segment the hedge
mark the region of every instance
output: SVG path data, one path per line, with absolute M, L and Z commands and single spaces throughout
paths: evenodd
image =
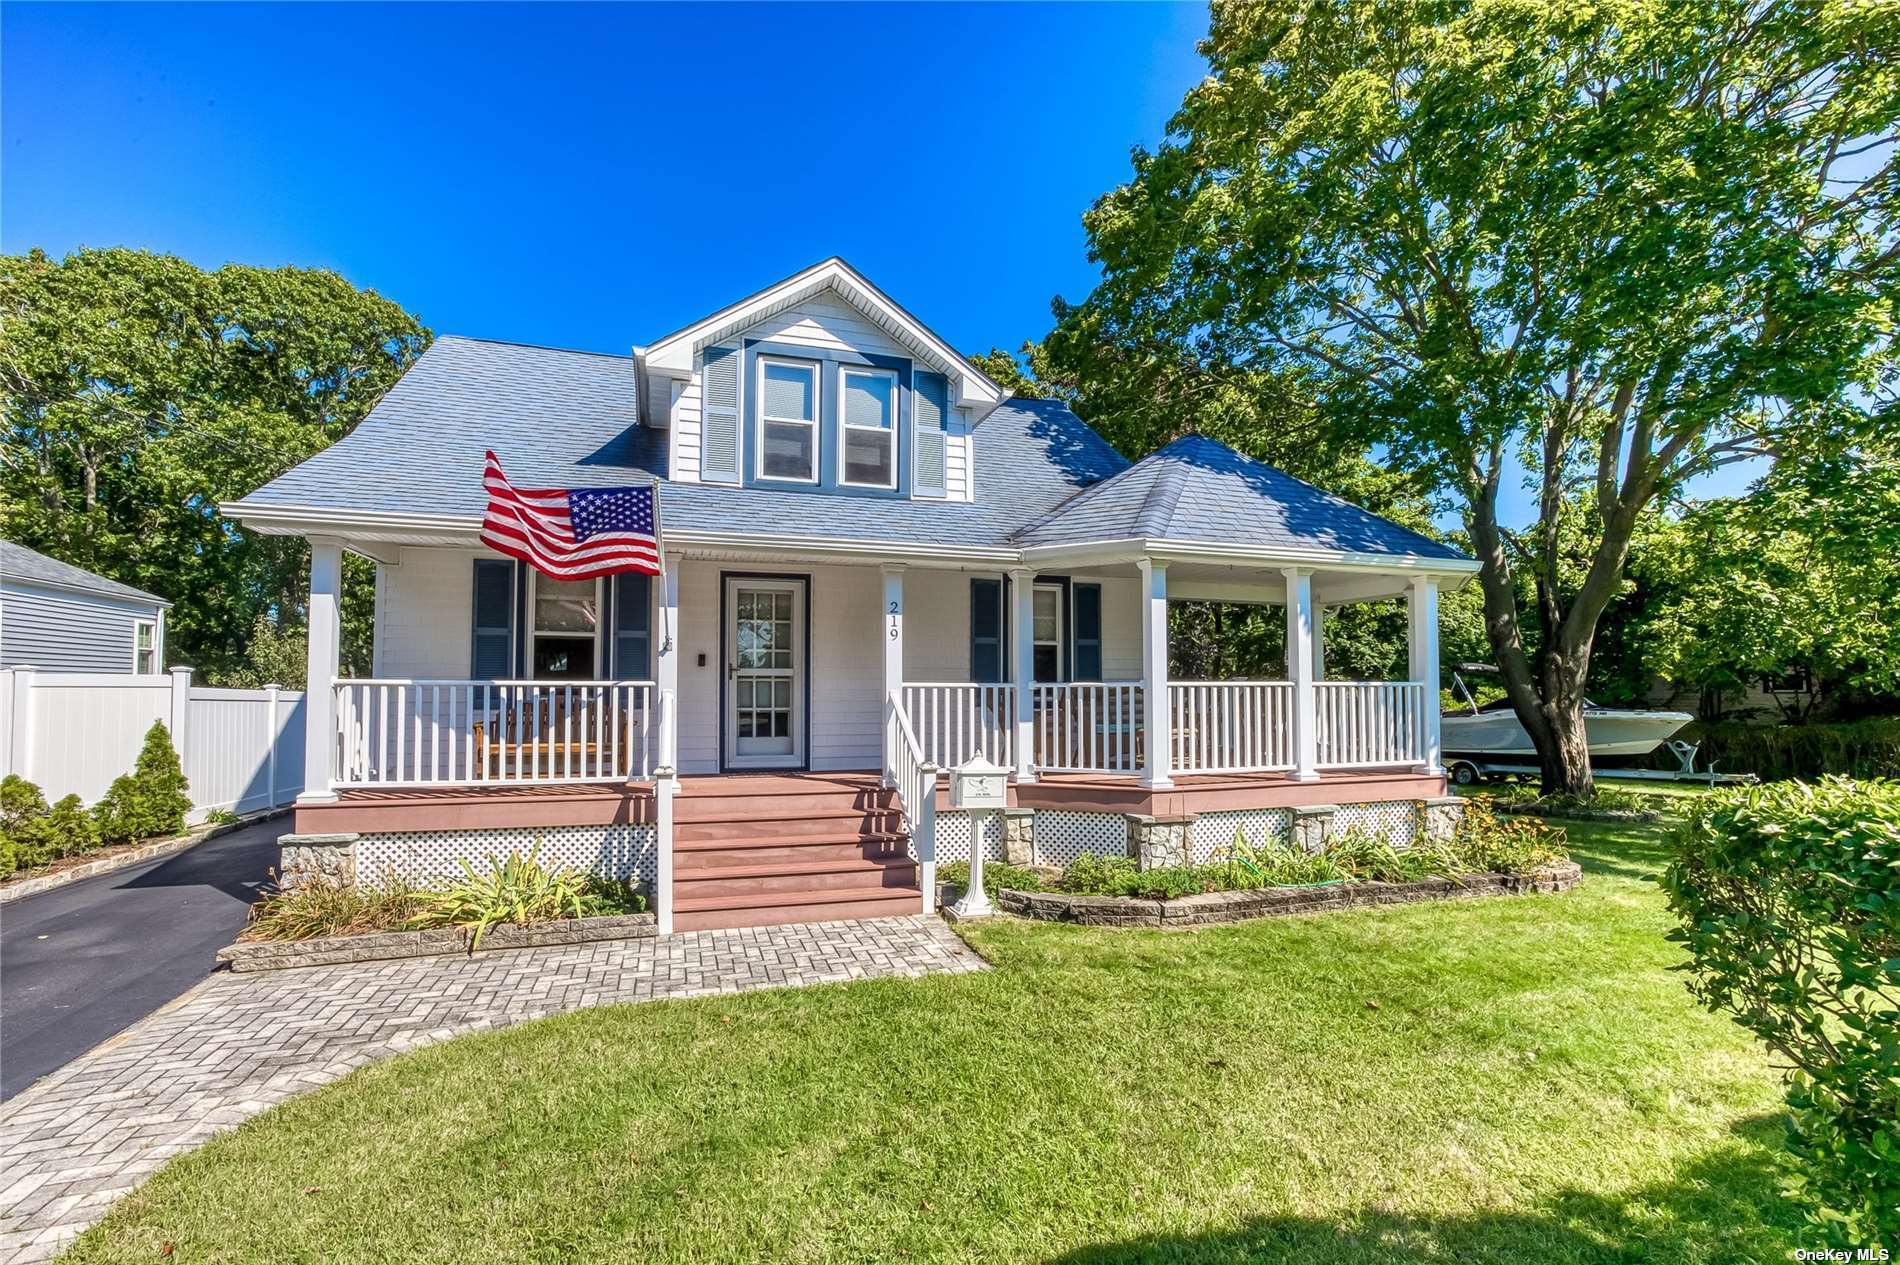
M 1768 781 L 1802 778 L 1812 779 L 1831 774 L 1860 778 L 1900 778 L 1900 717 L 1880 717 L 1851 722 L 1764 726 L 1733 722 L 1693 723 L 1675 736 L 1701 745 L 1698 767 L 1707 768 L 1710 760 L 1721 773 L 1753 773 Z M 1675 757 L 1664 747 L 1649 761 L 1653 767 L 1675 767 Z

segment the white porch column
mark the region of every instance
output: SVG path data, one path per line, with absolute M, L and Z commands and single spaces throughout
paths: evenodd
M 1325 680 L 1325 662 L 1323 632 L 1326 619 L 1325 607 L 1316 603 L 1312 609 L 1312 674 L 1315 681 Z
M 1424 758 L 1419 770 L 1434 775 L 1443 773 L 1440 730 L 1440 672 L 1438 586 L 1436 577 L 1423 576 L 1412 579 L 1407 598 L 1409 679 L 1423 684 L 1421 748 Z
M 296 800 L 300 803 L 334 802 L 333 759 L 339 741 L 335 724 L 335 684 L 340 668 L 340 600 L 342 549 L 338 542 L 321 538 L 311 538 L 310 589 L 307 608 L 307 659 L 305 697 L 306 719 L 303 790 Z
M 1169 646 L 1167 603 L 1167 566 L 1145 557 L 1137 563 L 1141 576 L 1144 715 L 1144 748 L 1142 786 L 1159 789 L 1171 787 L 1171 730 L 1168 693 Z
M 889 699 L 894 695 L 900 697 L 904 679 L 904 566 L 900 564 L 884 564 L 881 569 L 883 583 L 878 636 L 882 646 L 884 697 L 880 705 L 880 713 L 886 717 L 887 726 L 893 723 Z M 882 747 L 885 754 L 883 773 L 885 784 L 889 786 L 894 770 L 890 767 L 891 737 L 888 727 Z
M 1018 567 L 1008 572 L 1010 582 L 1012 679 L 1015 686 L 1015 712 L 1013 766 L 1017 782 L 1036 781 L 1034 765 L 1034 570 Z
M 1317 640 L 1317 626 L 1312 595 L 1311 569 L 1285 568 L 1287 632 L 1287 676 L 1293 687 L 1292 744 L 1294 766 L 1290 776 L 1296 782 L 1317 780 L 1317 704 L 1315 686 L 1314 646 Z
M 678 683 L 681 648 L 679 629 L 679 595 L 682 558 L 670 552 L 664 559 L 664 574 L 658 589 L 655 616 L 658 621 L 659 649 L 655 662 L 656 689 L 663 702 L 658 765 L 669 771 L 668 777 L 676 779 L 678 772 Z

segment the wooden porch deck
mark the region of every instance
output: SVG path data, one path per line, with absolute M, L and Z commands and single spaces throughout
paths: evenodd
M 335 803 L 298 805 L 293 816 L 295 833 L 375 833 L 650 823 L 656 819 L 651 784 L 511 784 L 506 785 L 403 788 L 352 787 L 340 790 Z M 1037 782 L 1012 785 L 1010 804 L 1023 808 L 1168 816 L 1208 811 L 1420 799 L 1447 794 L 1445 778 L 1406 771 L 1324 771 L 1316 781 L 1297 782 L 1284 773 L 1196 775 L 1177 778 L 1172 789 L 1150 790 L 1125 775 L 1045 774 Z M 857 783 L 875 770 L 827 773 L 690 775 L 681 779 L 686 794 L 706 794 L 721 786 L 742 787 L 773 782 L 788 787 Z M 948 809 L 948 784 L 940 783 L 939 810 Z

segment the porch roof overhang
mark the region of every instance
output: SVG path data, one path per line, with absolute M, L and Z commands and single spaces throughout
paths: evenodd
M 951 569 L 1126 570 L 1145 560 L 1168 565 L 1180 581 L 1172 586 L 1183 596 L 1239 601 L 1275 601 L 1279 573 L 1290 567 L 1324 573 L 1320 599 L 1332 603 L 1378 599 L 1403 593 L 1414 577 L 1434 577 L 1447 591 L 1461 587 L 1481 568 L 1476 560 L 1460 557 L 1392 555 L 1317 548 L 1267 548 L 1216 541 L 1140 537 L 1027 547 L 987 546 L 680 529 L 665 533 L 665 551 L 693 556 L 768 556 L 865 564 L 888 563 Z M 387 511 L 372 513 L 311 507 L 259 506 L 240 501 L 220 505 L 220 511 L 261 534 L 334 540 L 352 551 L 393 564 L 401 547 L 479 548 L 479 517 Z

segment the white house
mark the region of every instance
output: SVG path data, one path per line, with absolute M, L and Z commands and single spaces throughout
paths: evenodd
M 47 671 L 155 674 L 163 670 L 165 614 L 171 603 L 157 596 L 57 560 L 9 541 L 0 540 L 0 669 L 29 665 Z
M 834 257 L 620 357 L 446 337 L 437 341 L 352 435 L 224 510 L 253 531 L 308 537 L 312 547 L 308 770 L 285 860 L 371 877 L 399 870 L 419 879 L 539 839 L 548 854 L 653 883 L 663 926 L 709 927 L 911 911 L 927 905 L 935 861 L 969 855 L 970 820 L 937 808 L 937 772 L 980 750 L 1013 769 L 1012 808 L 990 850 L 1054 862 L 1186 836 L 1189 855 L 1203 858 L 1235 836 L 1285 834 L 1300 815 L 1406 833 L 1445 786 L 1438 754 L 1437 595 L 1477 570 L 1466 556 L 1206 439 L 1190 436 L 1132 465 L 1058 402 L 1015 399 L 864 277 Z M 658 480 L 666 575 L 560 584 L 481 547 L 483 450 L 492 448 L 521 487 L 609 487 Z M 1290 635 L 1284 680 L 1168 680 L 1168 599 L 1209 598 L 1284 606 Z M 1362 682 L 1327 678 L 1321 632 L 1325 608 L 1401 596 L 1412 611 L 1409 680 Z M 377 562 L 374 678 L 338 679 L 336 601 L 343 550 Z

